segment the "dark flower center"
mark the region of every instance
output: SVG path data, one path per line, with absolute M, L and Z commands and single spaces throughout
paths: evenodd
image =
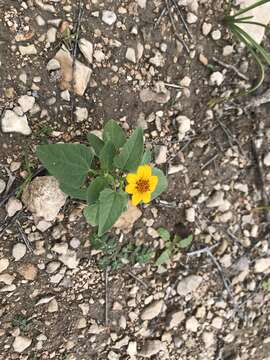
M 149 180 L 141 179 L 139 179 L 136 183 L 136 188 L 138 192 L 143 193 L 150 191 L 150 187 Z

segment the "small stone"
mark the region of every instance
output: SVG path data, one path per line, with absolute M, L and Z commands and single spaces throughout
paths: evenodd
M 182 140 L 185 136 L 185 134 L 189 131 L 190 131 L 191 126 L 191 122 L 189 118 L 185 116 L 181 115 L 180 115 L 178 116 L 177 116 L 176 120 L 179 126 L 178 131 L 178 136 L 179 140 Z
M 171 175 L 179 172 L 183 170 L 184 168 L 182 164 L 176 165 L 171 165 L 170 163 L 169 167 L 168 174 Z
M 81 122 L 87 119 L 88 115 L 88 111 L 87 108 L 77 107 L 75 113 L 77 120 L 77 122 Z
M 21 201 L 14 197 L 10 197 L 7 203 L 6 204 L 5 208 L 8 215 L 10 217 L 14 216 L 16 213 L 22 209 L 22 205 Z
M 144 358 L 150 358 L 154 355 L 158 354 L 160 351 L 165 350 L 165 346 L 164 343 L 159 340 L 147 340 L 142 347 L 141 352 L 138 354 Z
M 270 152 L 265 155 L 263 160 L 264 164 L 264 165 L 269 166 L 270 166 Z
M 137 353 L 137 343 L 134 341 L 130 341 L 127 348 L 127 354 L 130 356 L 135 356 Z
M 155 163 L 159 165 L 165 163 L 166 163 L 167 159 L 167 146 L 163 145 L 161 146 L 160 146 L 158 155 L 157 156 L 155 160 Z
M 171 329 L 179 326 L 185 319 L 185 313 L 182 311 L 175 311 L 171 313 L 170 313 L 168 317 L 168 328 Z
M 48 62 L 46 67 L 47 69 L 47 71 L 52 71 L 59 70 L 61 66 L 59 62 L 58 60 L 57 62 L 57 60 L 53 58 L 54 59 L 49 60 L 49 62 Z
M 144 9 L 145 7 L 146 9 L 147 0 L 137 0 L 137 2 L 140 8 Z
M 190 209 L 186 209 L 185 213 L 187 221 L 191 222 L 191 223 L 195 221 L 195 219 L 196 213 L 194 208 L 188 208 Z
M 65 203 L 67 197 L 62 191 L 59 186 L 58 181 L 54 177 L 50 176 L 44 176 L 40 177 L 36 177 L 24 190 L 22 196 L 22 202 L 26 205 L 27 209 L 33 213 L 37 218 L 41 218 L 49 222 L 55 220 L 60 210 Z
M 185 76 L 180 82 L 180 86 L 187 87 L 189 87 L 191 83 L 191 78 L 187 76 Z
M 102 21 L 108 25 L 110 26 L 114 24 L 116 22 L 117 18 L 116 14 L 112 11 L 107 10 L 103 10 L 102 15 Z
M 78 319 L 76 326 L 77 329 L 81 329 L 86 328 L 87 324 L 87 322 L 85 318 L 83 317 L 82 317 Z
M 221 31 L 219 30 L 214 30 L 211 34 L 212 39 L 216 41 L 221 39 Z
M 167 103 L 170 99 L 170 93 L 168 90 L 165 92 L 159 92 L 157 93 L 153 91 L 150 89 L 147 88 L 140 91 L 140 99 L 143 103 L 147 102 L 154 101 L 160 104 L 164 104 Z
M 202 26 L 202 32 L 204 36 L 206 36 L 211 32 L 212 28 L 212 24 L 211 24 L 204 22 Z
M 18 100 L 18 102 L 23 111 L 23 113 L 25 113 L 31 110 L 33 107 L 35 103 L 35 98 L 32 96 L 26 95 L 22 95 Z
M 20 353 L 21 353 L 31 345 L 32 341 L 31 339 L 24 336 L 17 336 L 14 341 L 13 344 L 13 348 L 15 352 Z
M 33 264 L 27 263 L 29 264 L 24 264 L 20 267 L 18 271 L 20 275 L 24 277 L 24 279 L 31 281 L 35 280 L 37 276 L 38 272 L 38 269 Z
M 223 319 L 220 317 L 215 317 L 212 321 L 212 325 L 215 329 L 219 329 L 220 330 L 222 328 L 223 324 Z
M 15 276 L 5 273 L 3 274 L 1 274 L 0 277 L 0 284 L 1 282 L 7 285 L 11 285 L 15 278 Z
M 87 88 L 92 72 L 92 70 L 77 60 L 75 60 L 75 64 L 73 67 L 73 59 L 71 55 L 67 49 L 62 48 L 56 53 L 55 58 L 60 64 L 60 73 L 61 71 L 60 86 L 61 90 L 73 90 L 78 95 L 83 96 Z
M 186 323 L 186 330 L 189 331 L 193 332 L 197 332 L 199 325 L 198 321 L 197 320 L 193 315 L 192 317 L 187 320 Z
M 193 292 L 198 288 L 202 281 L 202 277 L 200 276 L 194 275 L 190 275 L 179 281 L 178 285 L 177 286 L 177 293 L 181 296 L 185 296 L 188 294 Z
M 72 238 L 70 242 L 70 246 L 74 249 L 76 249 L 80 247 L 81 243 L 81 241 L 77 238 Z
M 254 268 L 255 273 L 262 273 L 268 271 L 270 268 L 270 257 L 266 258 L 263 258 L 256 260 Z
M 96 61 L 99 63 L 103 62 L 106 58 L 105 54 L 100 50 L 96 50 L 94 53 L 94 55 L 93 55 Z
M 121 230 L 122 232 L 127 233 L 131 231 L 135 222 L 141 217 L 142 213 L 140 209 L 138 207 L 130 205 L 132 204 L 129 201 L 128 208 L 120 217 L 114 225 L 114 227 Z
M 0 261 L 0 273 L 1 273 L 7 269 L 9 265 L 9 260 L 6 258 L 1 258 Z
M 19 46 L 19 50 L 21 54 L 21 55 L 25 56 L 23 55 L 35 55 L 37 54 L 37 50 L 35 46 L 36 45 L 30 44 L 32 45 L 23 46 Z
M 125 58 L 126 56 L 126 59 L 135 64 L 137 62 L 135 49 L 130 47 L 128 47 L 126 53 Z
M 84 38 L 81 38 L 78 43 L 79 48 L 82 53 L 84 57 L 90 65 L 93 61 L 93 44 L 89 41 Z
M 54 43 L 56 41 L 57 29 L 53 27 L 51 27 L 47 32 L 47 39 L 49 43 Z
M 70 101 L 70 94 L 68 90 L 64 90 L 66 91 L 62 91 L 60 95 L 62 99 L 68 102 Z
M 213 72 L 210 77 L 210 81 L 209 84 L 213 86 L 215 85 L 220 86 L 224 80 L 224 77 L 222 73 L 218 71 L 214 72 Z
M 149 62 L 155 66 L 158 67 L 163 67 L 165 64 L 165 60 L 162 54 L 158 51 L 156 51 L 154 56 L 149 59 Z
M 124 337 L 115 343 L 113 346 L 114 349 L 121 349 L 123 347 L 127 346 L 129 342 L 129 338 L 130 337 L 126 336 Z
M 207 202 L 207 207 L 210 208 L 220 207 L 223 204 L 224 200 L 224 192 L 222 191 L 216 191 L 209 199 Z
M 6 187 L 6 184 L 4 180 L 0 179 L 0 193 L 1 195 L 4 191 Z
M 77 267 L 79 263 L 79 259 L 77 259 L 76 253 L 74 251 L 70 250 L 68 250 L 67 253 L 60 256 L 59 255 L 59 260 L 70 269 L 75 269 Z
M 198 17 L 194 14 L 190 12 L 188 12 L 187 17 L 187 23 L 189 24 L 193 24 L 197 22 L 198 21 Z
M 46 21 L 39 15 L 37 15 L 35 19 L 38 26 L 44 26 L 46 23 Z
M 206 348 L 207 349 L 211 347 L 215 344 L 215 334 L 211 332 L 204 332 L 202 336 L 202 338 Z
M 224 57 L 231 55 L 233 53 L 234 49 L 235 48 L 231 45 L 226 45 L 223 49 L 223 56 L 226 56 Z
M 144 320 L 151 320 L 158 316 L 164 307 L 165 309 L 164 301 L 162 300 L 156 300 L 158 301 L 154 301 L 144 308 L 141 314 L 141 319 Z
M 118 360 L 120 359 L 120 355 L 114 352 L 115 351 L 110 351 L 108 354 L 108 360 Z
M 7 133 L 12 132 L 20 133 L 24 135 L 29 135 L 31 134 L 31 130 L 28 124 L 27 118 L 26 115 L 21 116 L 17 115 L 14 111 L 10 110 L 6 110 L 3 115 L 1 123 L 3 133 Z
M 26 251 L 27 249 L 25 244 L 21 243 L 16 243 L 18 244 L 15 244 L 12 250 L 12 256 L 14 257 L 15 261 L 17 261 L 21 259 L 26 253 Z
M 46 272 L 49 274 L 51 274 L 57 271 L 61 265 L 62 264 L 58 261 L 52 261 L 48 263 L 46 267 Z

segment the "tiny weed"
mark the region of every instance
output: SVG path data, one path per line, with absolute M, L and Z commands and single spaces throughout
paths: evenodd
M 156 266 L 160 266 L 164 264 L 168 264 L 169 263 L 172 256 L 180 249 L 184 249 L 188 248 L 191 244 L 193 240 L 193 236 L 189 235 L 187 238 L 183 239 L 178 235 L 171 236 L 170 232 L 167 229 L 163 228 L 159 228 L 158 231 L 160 237 L 164 242 L 164 248 L 158 258 L 156 259 L 155 264 Z
M 19 329 L 23 332 L 27 332 L 29 328 L 30 320 L 29 320 L 22 314 L 16 314 L 12 321 L 12 326 L 15 327 L 19 327 Z
M 24 156 L 23 169 L 27 171 L 27 175 L 22 184 L 20 185 L 18 190 L 16 194 L 17 198 L 19 198 L 26 187 L 31 181 L 33 177 L 33 168 L 31 163 L 29 159 L 28 151 L 26 150 L 24 150 Z
M 251 24 L 263 27 L 267 30 L 270 30 L 269 26 L 263 24 L 255 21 L 253 21 L 253 16 L 244 16 L 247 12 L 253 9 L 263 5 L 269 2 L 270 0 L 261 0 L 256 2 L 250 6 L 240 10 L 234 15 L 227 15 L 222 19 L 225 25 L 235 37 L 237 39 L 241 42 L 244 43 L 250 53 L 258 66 L 259 74 L 259 78 L 256 84 L 250 89 L 246 91 L 240 92 L 239 94 L 221 98 L 214 99 L 210 100 L 209 105 L 212 107 L 218 103 L 225 101 L 232 97 L 237 97 L 249 94 L 253 92 L 259 88 L 262 84 L 264 80 L 265 76 L 265 66 L 270 64 L 270 53 L 251 36 L 245 31 L 241 28 L 241 24 Z M 231 10 L 231 4 L 227 12 L 229 14 Z
M 262 289 L 270 293 L 270 279 L 266 279 L 268 280 L 263 281 L 261 285 Z
M 137 263 L 142 265 L 148 262 L 153 255 L 153 252 L 148 248 L 142 245 L 136 246 L 138 245 L 128 243 L 120 247 L 118 243 L 116 238 L 106 234 L 100 237 L 96 233 L 91 239 L 91 244 L 95 250 L 102 250 L 103 256 L 99 259 L 98 264 L 101 269 L 105 269 L 108 268 L 112 270 L 118 270 L 128 263 L 133 265 Z

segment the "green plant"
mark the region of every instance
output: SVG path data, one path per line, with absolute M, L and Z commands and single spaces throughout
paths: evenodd
M 99 260 L 98 263 L 101 269 L 117 270 L 127 264 L 132 265 L 138 264 L 142 265 L 148 262 L 153 255 L 153 251 L 147 247 L 143 245 L 138 245 L 128 243 L 122 246 L 119 245 L 116 238 L 106 234 L 100 237 L 96 234 L 94 234 L 91 239 L 92 247 L 96 250 L 102 251 L 103 255 Z
M 23 182 L 19 187 L 16 193 L 17 198 L 19 198 L 26 187 L 31 181 L 33 177 L 33 168 L 31 163 L 29 159 L 29 154 L 27 149 L 25 149 L 24 152 L 24 160 L 22 166 L 22 167 L 27 173 L 27 174 Z
M 239 41 L 244 43 L 256 62 L 258 66 L 259 70 L 259 79 L 257 83 L 249 90 L 245 94 L 251 93 L 260 87 L 264 80 L 265 74 L 265 67 L 264 62 L 270 66 L 270 53 L 262 46 L 257 42 L 245 31 L 238 24 L 252 24 L 263 27 L 269 31 L 269 26 L 257 22 L 252 20 L 254 16 L 245 16 L 246 13 L 251 10 L 265 4 L 269 2 L 270 0 L 261 0 L 256 2 L 250 6 L 240 10 L 234 15 L 226 15 L 224 18 L 224 23 Z
M 164 264 L 168 264 L 169 263 L 172 256 L 180 249 L 184 249 L 188 248 L 191 244 L 193 240 L 193 236 L 191 235 L 183 239 L 178 235 L 171 236 L 170 232 L 167 229 L 163 228 L 159 228 L 158 233 L 160 237 L 164 242 L 164 248 L 158 258 L 156 259 L 155 264 L 156 266 L 160 266 Z
M 262 289 L 270 293 L 270 278 L 268 279 L 263 281 L 261 285 Z
M 23 332 L 27 332 L 29 328 L 30 321 L 27 317 L 22 314 L 16 314 L 12 320 L 12 326 L 15 327 L 19 327 L 19 329 Z
M 72 198 L 85 201 L 87 205 L 84 210 L 86 221 L 91 225 L 98 228 L 97 233 L 100 237 L 110 230 L 119 217 L 127 208 L 129 197 L 128 193 L 132 195 L 133 205 L 142 202 L 146 203 L 160 195 L 167 188 L 167 180 L 162 171 L 147 164 L 151 156 L 148 150 L 144 151 L 143 129 L 137 128 L 128 139 L 122 128 L 115 121 L 111 120 L 105 124 L 101 139 L 91 132 L 87 137 L 90 147 L 83 144 L 56 144 L 38 145 L 37 150 L 38 158 L 51 175 L 58 179 L 61 189 Z

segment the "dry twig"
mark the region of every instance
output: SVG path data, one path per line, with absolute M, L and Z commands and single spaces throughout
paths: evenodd
M 130 271 L 128 271 L 127 274 L 131 276 L 133 278 L 145 288 L 148 289 L 148 285 L 142 280 L 135 275 L 135 274 Z
M 107 267 L 105 271 L 105 327 L 108 327 L 109 319 L 109 288 L 108 290 L 109 282 L 108 275 L 109 271 Z
M 238 70 L 234 65 L 228 64 L 220 60 L 215 57 L 212 57 L 213 60 L 218 64 L 224 67 L 225 68 L 233 70 L 240 78 L 246 81 L 249 81 L 249 78 Z

